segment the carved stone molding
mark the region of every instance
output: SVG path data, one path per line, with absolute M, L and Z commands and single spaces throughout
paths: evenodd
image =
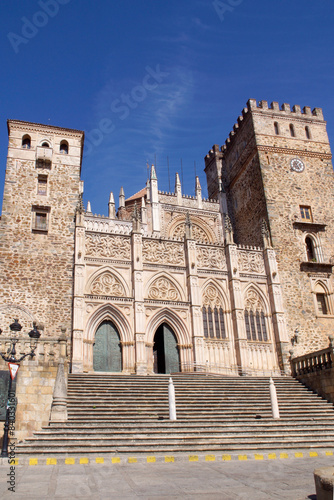
M 238 260 L 240 272 L 253 272 L 259 274 L 265 274 L 265 270 L 264 263 L 262 255 L 258 252 L 246 251 L 239 250 L 238 255 Z
M 253 310 L 253 311 L 262 310 L 263 308 L 262 300 L 261 299 L 257 292 L 253 290 L 249 290 L 246 297 L 245 302 L 245 308 Z
M 125 260 L 127 261 L 131 259 L 131 250 L 130 239 L 126 237 L 96 234 L 86 234 L 86 257 L 106 257 L 118 260 Z
M 213 243 L 213 242 L 210 237 L 204 229 L 198 225 L 194 223 L 192 225 L 192 232 L 193 238 L 197 241 L 209 243 Z M 178 224 L 175 228 L 172 235 L 173 238 L 178 238 L 182 239 L 184 237 L 185 231 L 185 222 L 181 222 L 183 223 Z
M 179 292 L 171 281 L 164 277 L 160 277 L 153 282 L 149 289 L 148 294 L 148 298 L 154 300 L 180 301 L 181 297 Z
M 213 269 L 226 270 L 227 268 L 226 262 L 225 253 L 222 249 L 202 246 L 197 246 L 197 264 L 198 268 L 206 268 Z
M 203 305 L 208 307 L 209 306 L 213 309 L 216 307 L 222 307 L 223 303 L 221 295 L 218 289 L 212 284 L 208 284 L 205 289 L 203 293 Z
M 109 272 L 105 272 L 94 280 L 91 286 L 90 293 L 92 295 L 97 295 L 102 296 L 100 295 L 110 296 L 125 297 L 125 291 L 123 286 L 117 277 Z
M 181 243 L 168 242 L 164 241 L 144 240 L 143 243 L 143 258 L 144 262 L 164 264 L 174 265 L 179 266 L 185 266 L 184 249 L 183 244 Z

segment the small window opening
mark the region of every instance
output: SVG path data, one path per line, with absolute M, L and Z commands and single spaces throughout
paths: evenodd
M 310 237 L 306 237 L 305 241 L 307 256 L 308 261 L 312 262 L 316 262 L 316 255 L 314 245 L 312 240 Z
M 47 195 L 47 176 L 45 175 L 39 175 L 38 177 L 38 181 L 37 194 L 42 195 Z
M 41 146 L 44 147 L 49 148 L 49 144 L 47 142 L 43 142 Z
M 293 123 L 292 125 L 291 123 L 289 127 L 290 129 L 290 133 L 291 137 L 295 137 L 295 131 Z
M 30 149 L 31 147 L 31 141 L 30 136 L 24 136 L 22 139 L 22 148 L 26 149 Z
M 306 138 L 309 139 L 311 139 L 311 135 L 310 130 L 308 126 L 306 126 L 305 129 Z
M 316 295 L 318 311 L 319 314 L 326 315 L 328 314 L 327 299 L 325 294 L 323 293 L 317 293 Z
M 312 216 L 311 207 L 307 206 L 300 206 L 300 210 L 301 218 L 306 221 L 311 222 L 313 221 Z
M 69 146 L 68 148 L 68 143 L 66 141 L 62 141 L 60 145 L 60 153 L 64 154 L 68 154 Z
M 274 127 L 276 136 L 277 135 L 279 135 L 279 129 L 278 122 L 274 122 Z

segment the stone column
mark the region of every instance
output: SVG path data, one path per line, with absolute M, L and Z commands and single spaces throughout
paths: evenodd
M 85 238 L 84 215 L 83 213 L 77 213 L 76 221 L 75 236 L 74 274 L 74 288 L 73 311 L 73 342 L 72 365 L 72 372 L 74 373 L 83 372 L 85 361 L 83 357 L 84 355 L 83 345 L 84 327 L 85 302 L 84 298 L 85 276 L 85 264 L 84 260 L 85 256 Z
M 145 341 L 145 311 L 143 289 L 143 270 L 142 247 L 142 236 L 140 230 L 140 224 L 138 221 L 134 222 L 134 227 L 131 238 L 132 250 L 132 283 L 134 294 L 134 323 L 135 345 L 136 357 L 135 368 L 137 374 L 147 374 L 147 363 Z
M 266 247 L 264 250 L 264 260 L 268 283 L 268 287 L 271 309 L 273 325 L 277 355 L 280 368 L 282 370 L 287 374 L 291 374 L 291 371 L 288 357 L 289 340 L 285 320 L 282 294 L 275 252 L 272 248 Z
M 229 280 L 229 286 L 231 299 L 232 315 L 232 320 L 234 333 L 236 356 L 237 365 L 241 368 L 242 371 L 248 367 L 247 350 L 247 342 L 244 318 L 244 307 L 240 283 L 240 279 L 238 267 L 238 258 L 237 247 L 233 242 L 233 237 L 226 238 L 226 257 Z M 229 234 L 228 229 L 225 234 Z
M 187 275 L 187 283 L 190 306 L 192 331 L 193 347 L 193 353 L 194 363 L 200 365 L 204 364 L 203 355 L 202 343 L 203 335 L 203 327 L 201 311 L 201 299 L 198 279 L 197 268 L 196 243 L 192 238 L 192 225 L 188 214 L 186 221 L 185 246 L 185 255 Z

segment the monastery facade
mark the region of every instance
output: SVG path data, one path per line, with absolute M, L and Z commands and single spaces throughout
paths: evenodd
M 80 177 L 85 134 L 80 131 L 13 120 L 8 120 L 9 146 L 1 223 L 0 264 L 0 325 L 6 335 L 9 324 L 17 317 L 27 333 L 35 321 L 42 334 L 44 360 L 49 359 L 60 337 L 67 345 L 67 356 L 72 372 L 115 372 L 145 374 L 185 371 L 209 371 L 214 373 L 259 375 L 289 373 L 289 357 L 326 347 L 334 325 L 333 279 L 334 247 L 333 197 L 334 183 L 330 149 L 322 110 L 306 108 L 249 100 L 223 147 L 215 145 L 204 158 L 209 198 L 203 200 L 200 182 L 196 177 L 195 196 L 184 196 L 178 174 L 173 194 L 160 191 L 154 165 L 145 187 L 127 200 L 122 189 L 117 208 L 111 192 L 107 217 L 94 215 L 82 202 L 83 184 Z

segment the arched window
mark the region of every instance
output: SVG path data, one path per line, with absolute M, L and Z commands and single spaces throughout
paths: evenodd
M 60 153 L 64 154 L 68 154 L 69 148 L 67 141 L 62 141 L 60 144 Z
M 322 315 L 326 315 L 330 314 L 330 303 L 328 294 L 326 289 L 319 283 L 318 283 L 315 288 L 316 302 L 316 308 L 317 314 Z
M 295 137 L 295 132 L 294 125 L 292 124 L 290 124 L 289 129 L 290 129 L 290 133 L 291 137 Z
M 225 326 L 224 313 L 222 307 L 215 307 L 213 310 L 210 306 L 208 307 L 203 306 L 202 310 L 203 324 L 204 338 L 221 339 L 226 339 L 226 331 Z
M 305 129 L 306 138 L 309 139 L 311 139 L 311 135 L 310 130 L 308 126 L 306 126 Z
M 31 147 L 31 139 L 29 135 L 25 135 L 24 137 L 23 135 L 22 142 L 22 148 L 26 149 L 30 149 Z
M 246 334 L 247 340 L 251 341 L 268 342 L 268 335 L 265 316 L 263 309 L 263 305 L 261 300 L 258 294 L 253 290 L 249 290 L 246 298 L 245 305 L 245 310 L 244 315 Z
M 279 127 L 278 122 L 274 122 L 274 127 L 276 136 L 277 135 L 279 135 Z
M 47 142 L 43 142 L 41 146 L 44 147 L 49 148 L 49 144 Z
M 223 300 L 217 288 L 210 283 L 206 288 L 203 294 L 203 304 L 202 311 L 203 327 L 204 337 L 214 339 L 226 339 L 227 335 L 225 319 L 225 314 L 223 308 Z
M 315 262 L 317 260 L 316 257 L 315 247 L 314 242 L 312 238 L 308 236 L 308 237 L 305 238 L 305 243 L 307 256 L 307 260 L 311 262 Z

